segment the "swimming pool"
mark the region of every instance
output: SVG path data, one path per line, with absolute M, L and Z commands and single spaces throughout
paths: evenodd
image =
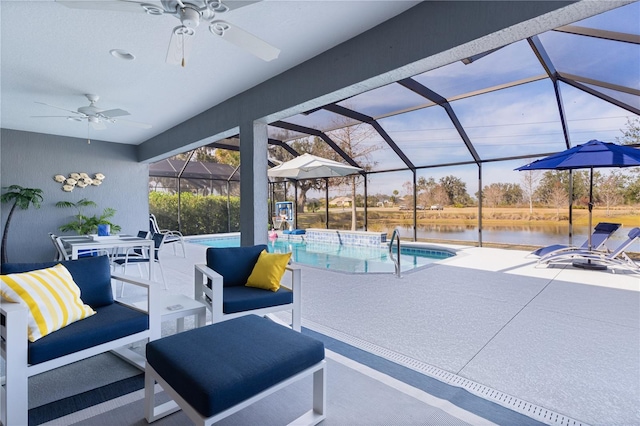
M 277 239 L 268 243 L 269 251 L 275 253 L 281 253 L 292 252 L 292 261 L 309 266 L 351 273 L 395 273 L 395 268 L 393 262 L 389 257 L 387 248 L 337 245 L 319 242 L 308 242 L 293 240 Z M 455 255 L 456 254 L 443 248 L 409 246 L 401 244 L 401 269 L 403 273 Z M 240 247 L 240 236 L 228 236 L 197 239 L 190 239 L 190 242 L 205 245 L 211 247 Z

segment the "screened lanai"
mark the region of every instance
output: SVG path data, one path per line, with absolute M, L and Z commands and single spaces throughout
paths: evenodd
M 425 199 L 418 184 L 454 176 L 465 184 L 469 200 L 455 200 L 450 193 L 448 203 L 477 205 L 477 241 L 482 246 L 483 188 L 494 182 L 521 182 L 524 176 L 513 169 L 533 160 L 594 139 L 617 143 L 623 135 L 622 131 L 640 115 L 640 4 L 637 2 L 438 68 L 284 119 L 269 123 L 269 167 L 307 151 L 365 169 L 357 179 L 357 194 L 365 201 L 375 194 L 388 196 L 396 192 L 411 206 L 413 239 L 417 239 L 417 219 L 424 204 L 443 204 L 433 195 Z M 351 195 L 342 179 L 322 179 L 308 193 L 321 199 L 327 186 L 334 195 Z M 363 202 L 357 229 L 368 230 L 369 202 Z M 231 138 L 208 145 L 216 148 L 238 150 L 238 139 Z M 572 217 L 569 200 L 569 239 Z M 271 185 L 280 185 L 282 181 L 273 179 Z M 290 187 L 304 182 L 286 182 Z

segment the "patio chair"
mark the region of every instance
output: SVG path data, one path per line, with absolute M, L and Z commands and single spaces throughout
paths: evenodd
M 591 250 L 599 250 L 606 249 L 605 243 L 615 231 L 621 227 L 621 224 L 604 222 L 600 222 L 595 227 L 591 237 Z M 573 251 L 577 249 L 589 250 L 589 239 L 587 239 L 580 247 L 556 244 L 545 247 L 543 247 L 532 252 L 531 255 L 538 256 L 540 257 L 538 263 L 543 263 L 548 257 L 558 255 L 565 251 Z
M 627 239 L 612 251 L 608 253 L 594 250 L 576 249 L 559 253 L 553 256 L 548 256 L 543 263 L 548 265 L 566 263 L 577 261 L 583 261 L 592 262 L 606 266 L 621 267 L 628 269 L 636 273 L 640 273 L 640 265 L 632 260 L 624 251 L 637 240 L 640 239 L 640 228 L 636 227 L 629 231 Z
M 212 324 L 250 314 L 262 315 L 282 311 L 291 311 L 292 329 L 301 331 L 301 268 L 287 264 L 287 256 L 277 273 L 273 273 L 274 269 L 261 269 L 269 263 L 264 261 L 272 256 L 282 263 L 282 258 L 268 254 L 266 244 L 247 247 L 208 248 L 206 256 L 207 264 L 195 264 L 194 298 L 205 304 L 212 314 Z M 276 286 L 266 289 L 249 286 L 250 277 L 268 277 L 270 282 L 276 281 Z M 254 274 L 256 267 L 259 271 Z
M 165 235 L 165 239 L 164 244 L 181 243 L 183 255 L 186 259 L 186 254 L 184 242 L 184 238 L 182 233 L 174 230 L 160 229 L 158 225 L 157 220 L 154 214 L 150 214 L 149 217 L 150 227 L 150 231 L 152 235 L 158 233 Z M 173 247 L 174 255 L 177 255 L 176 250 L 176 246 L 175 244 L 171 247 Z
M 126 265 L 133 264 L 137 265 L 141 276 L 142 276 L 142 271 L 139 265 L 146 264 L 151 267 L 150 262 L 155 262 L 160 270 L 162 281 L 166 291 L 168 289 L 163 270 L 159 257 L 159 252 L 164 242 L 165 234 L 154 234 L 152 237 L 154 244 L 153 256 L 149 253 L 144 253 L 145 249 L 141 249 L 135 247 L 128 249 L 124 256 L 116 259 L 112 262 L 114 266 L 117 265 L 123 268 L 122 274 L 126 274 Z M 122 297 L 124 292 L 124 283 L 123 283 L 120 296 Z M 136 250 L 141 251 L 142 255 L 136 251 Z

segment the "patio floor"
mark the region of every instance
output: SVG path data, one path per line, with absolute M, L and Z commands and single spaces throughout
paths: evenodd
M 345 274 L 303 266 L 303 326 L 443 381 L 464 388 L 477 395 L 548 424 L 572 424 L 573 420 L 584 424 L 640 425 L 640 275 L 563 268 L 535 268 L 535 259 L 527 257 L 528 252 L 487 248 L 446 246 L 458 250 L 458 255 L 397 278 L 386 274 Z M 163 249 L 161 259 L 171 292 L 192 295 L 193 263 L 204 263 L 206 247 L 188 243 L 186 258 L 173 255 L 170 247 Z

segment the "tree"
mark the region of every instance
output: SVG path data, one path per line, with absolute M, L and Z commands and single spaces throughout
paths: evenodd
M 215 162 L 223 164 L 227 164 L 235 168 L 240 165 L 240 155 L 239 151 L 235 151 L 222 149 L 219 148 L 215 150 L 214 155 Z
M 626 125 L 626 129 L 620 129 L 624 136 L 615 138 L 616 142 L 622 145 L 627 145 L 640 144 L 640 118 L 636 117 L 631 118 L 627 117 Z
M 467 192 L 466 183 L 459 178 L 452 175 L 443 177 L 438 181 L 442 186 L 447 194 L 449 202 L 445 204 L 451 204 L 461 206 L 465 206 L 471 204 L 471 198 Z
M 624 183 L 624 178 L 618 173 L 612 172 L 607 178 L 603 179 L 603 182 L 598 185 L 599 191 L 599 199 L 605 204 L 607 211 L 607 216 L 609 216 L 611 207 L 620 203 L 623 199 L 622 191 Z
M 636 117 L 632 118 L 627 117 L 626 129 L 620 129 L 623 134 L 622 138 L 617 136 L 615 141 L 623 145 L 640 145 L 640 118 Z M 627 178 L 628 182 L 623 194 L 625 202 L 631 204 L 640 203 L 640 167 L 632 167 L 629 172 L 636 177 L 630 176 Z
M 0 198 L 0 202 L 14 202 L 8 214 L 3 234 L 1 246 L 2 256 L 2 263 L 7 263 L 8 259 L 6 249 L 8 237 L 8 230 L 13 215 L 16 208 L 27 210 L 31 204 L 36 208 L 40 208 L 41 202 L 43 201 L 42 190 L 35 188 L 24 188 L 18 185 L 10 185 L 12 186 L 2 188 L 6 191 Z
M 485 204 L 489 207 L 495 207 L 503 203 L 505 194 L 503 187 L 500 184 L 494 183 L 484 187 L 483 191 L 484 199 Z
M 568 194 L 564 187 L 560 182 L 556 182 L 551 189 L 547 197 L 547 202 L 552 206 L 556 208 L 556 220 L 560 219 L 559 215 L 560 207 L 567 204 L 568 198 Z
M 538 170 L 529 170 L 524 173 L 522 181 L 522 186 L 523 198 L 527 200 L 529 204 L 529 210 L 531 216 L 533 213 L 533 205 L 534 197 L 538 183 L 541 177 L 541 172 Z
M 366 124 L 359 124 L 351 125 L 350 119 L 341 116 L 333 122 L 335 130 L 328 132 L 328 136 L 352 159 L 364 170 L 369 170 L 375 165 L 371 159 L 371 154 L 383 147 L 378 143 L 369 143 L 371 139 L 376 133 L 370 125 Z M 356 188 L 359 182 L 360 175 L 357 174 L 341 179 L 342 183 L 351 185 L 351 195 L 352 200 L 356 201 Z M 357 216 L 357 209 L 356 204 L 354 201 L 351 206 L 352 210 L 352 221 L 351 230 L 356 230 Z M 333 153 L 336 157 L 338 153 Z

